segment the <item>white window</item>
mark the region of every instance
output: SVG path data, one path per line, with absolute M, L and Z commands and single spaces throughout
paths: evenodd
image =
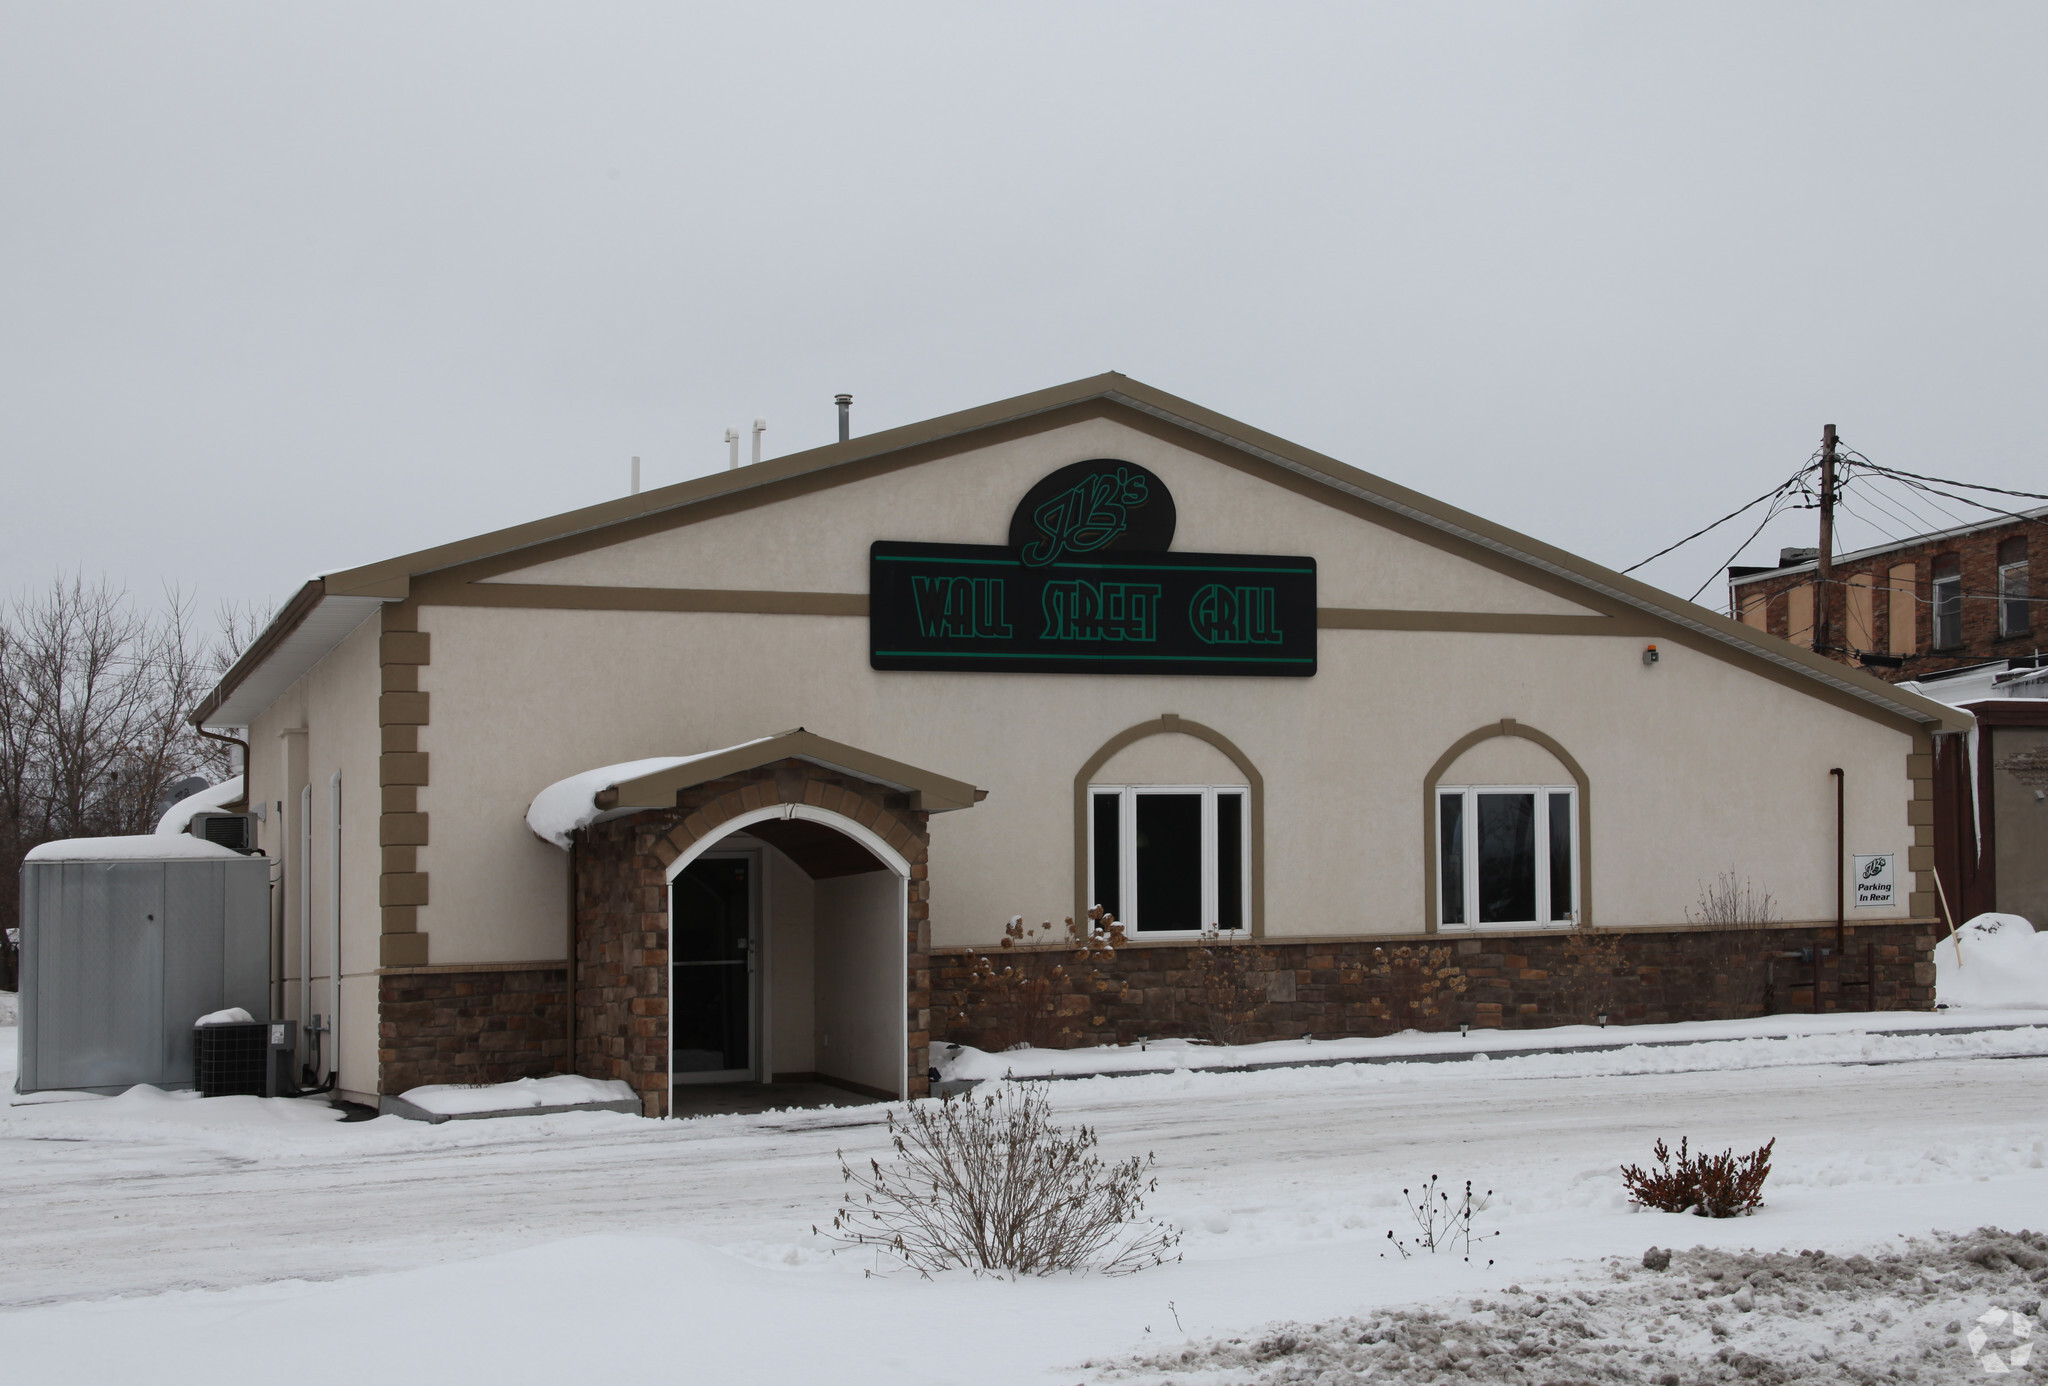
M 1577 846 L 1577 790 L 1567 786 L 1440 786 L 1437 792 L 1439 926 L 1449 929 L 1501 927 L 1571 927 L 1580 909 Z
M 1130 933 L 1196 933 L 1206 929 L 1245 930 L 1249 916 L 1249 837 L 1248 792 L 1244 787 L 1143 785 L 1096 785 L 1089 790 L 1089 899 L 1116 917 Z

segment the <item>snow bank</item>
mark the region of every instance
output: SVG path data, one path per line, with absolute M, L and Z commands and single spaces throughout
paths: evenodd
M 1467 1034 L 1410 1030 L 1384 1037 L 1277 1041 L 1235 1046 L 1204 1044 L 1184 1039 L 1151 1040 L 1145 1044 L 1057 1050 L 1028 1048 L 992 1053 L 969 1046 L 935 1045 L 933 1061 L 944 1079 L 974 1081 L 1288 1067 L 1630 1050 L 1644 1055 L 1667 1046 L 1725 1045 L 1736 1041 L 1822 1040 L 1793 1047 L 1754 1044 L 1713 1054 L 1655 1060 L 1658 1072 L 1669 1068 L 1777 1066 L 1787 1062 L 1832 1062 L 1869 1051 L 1868 1037 L 1889 1032 L 1939 1032 L 1983 1025 L 1986 1019 L 1921 1012 L 1856 1012 L 1818 1015 L 1780 1015 L 1730 1020 L 1603 1027 L 1580 1025 L 1514 1030 L 1474 1030 Z M 2014 1001 L 1996 1024 L 2048 1026 L 2048 990 L 2031 1002 Z M 2037 1038 L 2023 1043 L 2038 1048 Z
M 574 832 L 588 826 L 606 815 L 594 803 L 596 794 L 617 784 L 678 767 L 769 739 L 759 738 L 733 746 L 686 756 L 656 757 L 603 766 L 560 780 L 539 792 L 532 801 L 525 817 L 533 833 L 561 848 L 568 849 Z
M 155 830 L 158 835 L 173 836 L 185 833 L 193 816 L 198 813 L 218 810 L 242 798 L 242 778 L 238 775 L 177 802 L 160 819 Z
M 1986 913 L 1969 920 L 1954 936 L 1942 939 L 1934 951 L 1937 974 L 1937 1004 L 1947 1010 L 2002 1010 L 2048 1008 L 2048 934 L 2037 933 L 2029 921 L 2018 915 Z
M 246 1010 L 239 1007 L 233 1007 L 203 1015 L 195 1023 L 195 1027 L 216 1025 L 253 1023 L 254 1017 Z
M 70 839 L 41 844 L 27 852 L 25 861 L 157 861 L 188 859 L 240 859 L 240 854 L 222 846 L 183 834 L 171 835 L 144 835 Z
M 414 1088 L 401 1094 L 402 1100 L 436 1115 L 457 1115 L 625 1101 L 639 1102 L 638 1094 L 630 1085 L 618 1080 L 598 1080 L 572 1075 L 558 1075 L 540 1079 L 528 1078 L 487 1086 L 431 1085 Z

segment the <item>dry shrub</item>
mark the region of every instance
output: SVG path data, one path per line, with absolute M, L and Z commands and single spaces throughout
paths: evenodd
M 1690 1211 L 1701 1217 L 1726 1218 L 1751 1214 L 1761 1203 L 1761 1189 L 1769 1173 L 1774 1139 L 1748 1155 L 1736 1158 L 1731 1148 L 1719 1155 L 1689 1154 L 1686 1139 L 1682 1138 L 1675 1165 L 1666 1145 L 1660 1138 L 1652 1149 L 1657 1168 L 1648 1170 L 1631 1164 L 1621 1171 L 1632 1202 L 1674 1214 Z
M 1044 1084 L 1005 1084 L 988 1094 L 916 1103 L 887 1121 L 899 1163 L 886 1168 L 872 1158 L 865 1174 L 841 1160 L 844 1181 L 851 1185 L 827 1235 L 843 1247 L 878 1247 L 924 1275 L 947 1267 L 1018 1275 L 1093 1268 L 1123 1274 L 1177 1259 L 1178 1230 L 1143 1215 L 1144 1197 L 1156 1189 L 1151 1154 L 1110 1164 L 1094 1153 L 1098 1136 L 1086 1125 L 1069 1131 L 1054 1124 Z
M 1204 1013 L 1200 1019 L 1209 1039 L 1222 1046 L 1245 1043 L 1269 998 L 1270 980 L 1277 965 L 1277 954 L 1263 945 L 1248 940 L 1236 932 L 1227 935 L 1213 928 L 1203 933 L 1201 946 L 1194 950 L 1191 962 L 1194 985 L 1203 993 Z
M 982 1039 L 985 1032 L 1013 1020 L 1020 1040 L 1036 1048 L 1071 1048 L 1085 1042 L 1106 1023 L 1098 1003 L 1120 999 L 1128 985 L 1107 974 L 1118 948 L 1128 941 L 1122 925 L 1098 904 L 1080 921 L 1065 919 L 1066 943 L 1072 947 L 1070 959 L 1041 972 L 1000 960 L 1000 954 L 975 953 L 970 956 L 966 986 L 958 993 L 951 1020 Z M 1051 921 L 1028 929 L 1019 915 L 1007 923 L 1000 947 L 1008 951 L 1021 945 L 1047 947 L 1061 942 Z
M 1465 1180 L 1462 1197 L 1454 1201 L 1449 1187 L 1440 1185 L 1438 1176 L 1432 1175 L 1419 1190 L 1402 1189 L 1403 1197 L 1416 1224 L 1415 1240 L 1412 1245 L 1402 1241 L 1391 1229 L 1386 1236 L 1403 1260 L 1410 1259 L 1413 1250 L 1452 1251 L 1470 1262 L 1472 1242 L 1498 1236 L 1499 1232 L 1475 1234 L 1474 1219 L 1489 1206 L 1492 1190 L 1476 1195 L 1471 1180 Z
M 1746 877 L 1739 884 L 1733 871 L 1720 874 L 1714 883 L 1701 885 L 1697 906 L 1684 911 L 1687 922 L 1709 928 L 1729 929 L 1761 927 L 1779 922 L 1777 904 L 1770 893 L 1755 887 Z

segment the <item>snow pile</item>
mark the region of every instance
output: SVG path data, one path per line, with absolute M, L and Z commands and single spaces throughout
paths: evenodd
M 1981 1028 L 1986 1019 L 1921 1012 L 1853 1012 L 1606 1027 L 1575 1025 L 1513 1030 L 1475 1030 L 1467 1034 L 1410 1030 L 1383 1037 L 1273 1041 L 1236 1046 L 1214 1045 L 1186 1039 L 1154 1039 L 1142 1045 L 1100 1046 L 1063 1050 L 1026 1047 L 994 1053 L 966 1045 L 934 1045 L 934 1061 L 944 1079 L 973 1081 L 1052 1078 L 1370 1063 L 1375 1064 L 1586 1052 L 1633 1056 L 1621 1070 L 1600 1064 L 1600 1071 L 1642 1072 L 1778 1066 L 1787 1063 L 1840 1062 L 1906 1056 L 1905 1050 L 1880 1055 L 1885 1039 Z M 2016 1008 L 1997 1018 L 1999 1026 L 2048 1026 L 2048 991 L 2033 1000 L 2004 1003 Z M 2028 1036 L 2018 1052 L 2036 1052 L 2043 1047 L 2039 1036 Z M 1709 1045 L 1710 1054 L 1668 1053 Z
M 242 798 L 242 778 L 238 775 L 179 801 L 165 812 L 155 828 L 156 835 L 173 836 L 186 833 L 191 819 L 197 813 L 220 810 Z
M 656 757 L 603 766 L 565 778 L 540 791 L 532 801 L 525 816 L 533 833 L 561 848 L 568 849 L 573 833 L 607 816 L 594 802 L 597 794 L 620 783 L 668 770 L 770 739 L 759 738 L 733 746 L 686 756 Z
M 1466 1309 L 1410 1308 L 1314 1324 L 1273 1325 L 1241 1336 L 1091 1366 L 1113 1380 L 1199 1379 L 1209 1383 L 1435 1383 L 1450 1379 L 1479 1382 L 1829 1382 L 1901 1379 L 1956 1382 L 2028 1369 L 2036 1347 L 2048 1356 L 2048 1335 L 2034 1332 L 2048 1266 L 2048 1235 L 1985 1228 L 1968 1235 L 1938 1234 L 1878 1256 L 1737 1252 L 1703 1249 L 1671 1253 L 1660 1271 L 1609 1261 L 1607 1283 L 1533 1294 L 1511 1285 L 1500 1298 L 1473 1298 Z
M 401 1093 L 402 1100 L 436 1115 L 458 1115 L 638 1100 L 638 1093 L 624 1081 L 592 1079 L 574 1075 L 557 1075 L 541 1079 L 527 1078 L 491 1085 L 426 1085 Z
M 5 991 L 0 991 L 0 1027 L 19 1025 L 19 1004 L 18 993 Z
M 195 1023 L 195 1027 L 234 1024 L 254 1023 L 254 1017 L 246 1010 L 239 1007 L 233 1007 L 203 1015 Z
M 1956 935 L 1942 939 L 1934 951 L 1937 974 L 1937 1004 L 1946 1009 L 2007 1010 L 2048 1007 L 2048 934 L 2036 933 L 2031 923 L 2019 915 L 1988 913 L 1972 918 Z
M 182 834 L 170 835 L 144 835 L 70 839 L 41 844 L 27 852 L 25 861 L 159 861 L 185 859 L 240 859 L 240 854 L 220 845 Z

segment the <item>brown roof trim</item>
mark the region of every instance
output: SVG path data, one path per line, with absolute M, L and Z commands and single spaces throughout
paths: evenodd
M 2036 727 L 2048 726 L 2048 700 L 1994 698 L 1962 705 L 1962 710 L 1974 715 L 1978 726 Z
M 298 628 L 327 593 L 323 579 L 315 578 L 304 584 L 272 618 L 270 622 L 223 676 L 212 691 L 188 717 L 190 724 L 197 727 L 208 725 L 210 718 L 244 679 L 264 662 L 282 641 Z
M 812 734 L 801 727 L 608 787 L 595 795 L 597 806 L 607 812 L 619 809 L 672 808 L 680 791 L 788 759 L 801 759 L 906 793 L 913 811 L 940 812 L 968 808 L 986 795 L 973 785 Z
M 1812 680 L 1907 722 L 1944 731 L 1968 729 L 1968 716 L 1520 533 L 1121 375 L 1110 372 L 944 416 L 626 497 L 325 576 L 325 595 L 404 600 L 418 576 L 559 539 L 1042 414 L 1089 400 L 1107 400 L 1215 440 L 1365 502 L 1465 540 L 1717 642 L 1743 650 L 1804 679 Z M 244 657 L 202 708 L 214 707 L 259 659 Z M 286 612 L 249 653 L 269 650 Z

